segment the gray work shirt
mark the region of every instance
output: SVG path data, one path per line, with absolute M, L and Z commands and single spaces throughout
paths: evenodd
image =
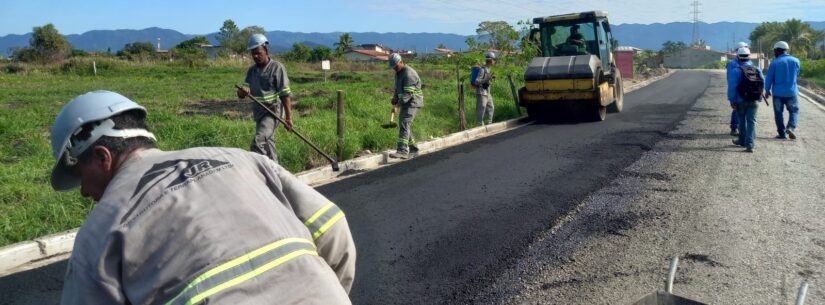
M 479 84 L 476 88 L 476 93 L 480 95 L 489 95 L 489 85 L 486 90 L 483 85 L 486 84 L 491 84 L 492 78 L 492 74 L 490 68 L 486 66 L 482 66 L 476 78 L 476 84 Z
M 255 64 L 249 67 L 245 79 L 245 81 L 249 86 L 252 95 L 258 100 L 267 104 L 272 103 L 276 113 L 281 114 L 281 98 L 291 96 L 290 84 L 285 67 L 279 62 L 270 59 L 268 64 L 261 69 Z M 253 113 L 256 120 L 268 113 L 255 103 L 252 105 L 253 109 Z
M 416 71 L 410 66 L 406 65 L 400 72 L 396 72 L 395 79 L 395 95 L 398 99 L 400 105 L 410 107 L 423 107 L 423 94 L 421 81 Z
M 195 148 L 167 153 L 156 149 L 139 151 L 123 164 L 108 185 L 102 197 L 78 232 L 67 270 L 61 304 L 175 304 L 207 302 L 211 304 L 350 304 L 348 293 L 354 276 L 355 248 L 343 212 L 322 195 L 264 156 L 237 149 L 221 148 Z

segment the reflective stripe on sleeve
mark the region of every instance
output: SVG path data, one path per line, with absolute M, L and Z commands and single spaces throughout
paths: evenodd
M 282 97 L 289 96 L 291 93 L 291 88 L 289 87 L 284 87 L 282 90 L 276 93 L 274 93 L 280 97 Z
M 195 304 L 210 296 L 248 280 L 279 266 L 297 257 L 304 255 L 318 255 L 313 242 L 302 238 L 287 238 L 269 244 L 209 270 L 193 280 L 174 298 L 165 305 L 188 305 Z
M 339 220 L 344 217 L 344 213 L 338 206 L 331 202 L 329 202 L 317 211 L 308 219 L 304 223 L 308 228 L 314 239 L 317 239 Z
M 273 94 L 268 94 L 258 98 L 260 100 L 266 102 L 274 102 L 278 96 L 279 95 Z

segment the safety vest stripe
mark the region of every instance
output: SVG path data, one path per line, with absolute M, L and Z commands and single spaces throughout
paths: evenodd
M 282 90 L 277 92 L 276 94 L 281 97 L 289 95 L 291 92 L 291 88 L 289 87 L 284 87 Z
M 270 102 L 275 101 L 278 96 L 275 94 L 267 94 L 260 97 L 257 97 L 258 99 L 263 101 Z
M 302 238 L 287 238 L 262 247 L 216 267 L 197 277 L 184 288 L 176 297 L 169 301 L 165 305 L 194 304 L 214 294 L 250 279 L 302 255 L 317 255 L 314 243 Z
M 333 203 L 331 201 L 317 211 L 304 223 L 313 235 L 313 239 L 317 239 L 322 235 L 333 225 L 344 216 L 343 211 Z

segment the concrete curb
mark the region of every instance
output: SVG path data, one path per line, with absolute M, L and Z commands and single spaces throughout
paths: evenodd
M 820 106 L 825 106 L 825 97 L 823 97 L 819 95 L 815 92 L 807 88 L 800 86 L 799 85 L 799 89 L 802 96 L 807 98 L 820 104 Z
M 78 229 L 75 229 L 41 237 L 31 241 L 21 242 L 0 248 L 0 277 L 44 266 L 65 259 L 70 256 Z M 389 154 L 394 150 L 387 150 L 382 152 L 344 161 L 339 163 L 340 171 L 336 173 L 328 166 L 312 169 L 296 174 L 301 181 L 313 186 L 317 186 L 354 176 L 380 167 L 406 161 L 402 160 L 389 159 Z M 419 144 L 420 155 L 432 153 L 442 149 L 466 143 L 480 138 L 515 129 L 529 123 L 525 115 L 518 118 L 474 128 L 432 139 Z M 625 89 L 625 93 L 629 93 L 673 74 L 676 70 L 672 70 L 665 74 L 633 85 Z

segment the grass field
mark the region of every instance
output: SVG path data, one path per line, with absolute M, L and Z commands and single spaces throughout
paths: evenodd
M 92 58 L 73 58 L 67 63 L 49 67 L 0 65 L 0 215 L 0 246 L 78 227 L 93 206 L 93 202 L 80 196 L 78 191 L 63 193 L 54 192 L 49 185 L 49 174 L 54 163 L 49 140 L 51 124 L 63 105 L 74 97 L 89 91 L 103 89 L 119 92 L 147 108 L 149 125 L 158 138 L 160 149 L 173 150 L 198 146 L 224 146 L 248 149 L 255 125 L 251 117 L 251 103 L 237 100 L 233 85 L 242 82 L 249 62 L 241 60 L 210 61 L 193 67 L 172 63 L 137 63 L 108 58 L 97 58 L 97 77 L 92 73 Z M 383 129 L 379 126 L 389 120 L 390 100 L 394 83 L 393 74 L 384 64 L 334 63 L 326 81 L 317 64 L 284 63 L 289 72 L 295 103 L 294 123 L 297 129 L 331 155 L 336 151 L 336 91 L 344 90 L 346 98 L 344 159 L 350 159 L 363 150 L 377 151 L 394 147 L 398 129 Z M 425 105 L 414 121 L 413 130 L 417 140 L 421 141 L 458 131 L 458 116 L 455 65 L 415 63 L 409 63 L 418 71 L 424 84 Z M 279 128 L 275 139 L 281 164 L 294 173 L 326 164 L 325 160 L 297 138 Z M 518 116 L 506 78 L 501 77 L 492 87 L 496 105 L 495 120 L 500 121 Z M 474 126 L 475 97 L 469 88 L 466 93 L 468 126 Z M 512 72 L 519 88 L 522 71 L 516 66 L 504 66 L 495 71 L 500 77 Z M 469 67 L 462 67 L 461 72 L 466 83 Z

